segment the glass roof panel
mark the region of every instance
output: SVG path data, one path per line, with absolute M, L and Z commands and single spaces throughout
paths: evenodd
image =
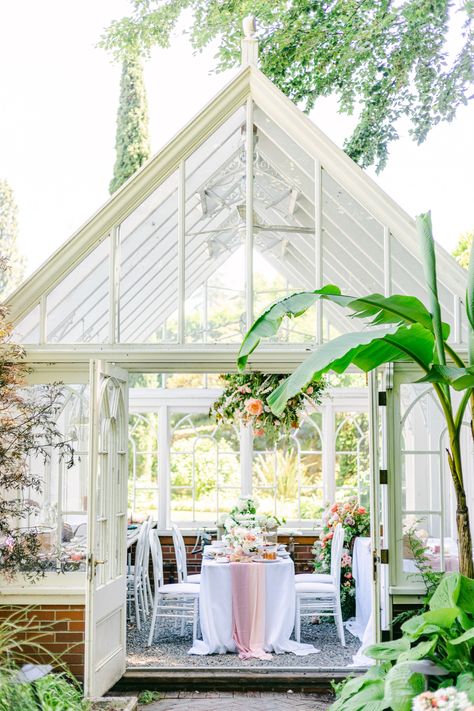
M 16 343 L 29 344 L 39 344 L 40 336 L 40 309 L 38 304 L 19 322 L 15 326 L 13 333 L 13 339 Z
M 228 119 L 186 160 L 185 167 L 185 339 L 189 342 L 240 342 L 244 328 L 242 321 L 245 314 L 244 290 L 245 286 L 245 256 L 243 246 L 245 231 L 245 112 L 242 106 Z
M 109 251 L 110 241 L 107 237 L 65 277 L 47 296 L 47 341 L 55 343 L 60 342 L 68 343 L 103 342 L 108 341 L 109 285 Z
M 124 342 L 174 342 L 177 338 L 177 311 L 178 289 L 177 273 L 178 251 L 177 215 L 178 197 L 178 175 L 176 170 L 135 210 L 120 224 L 120 260 L 119 341 Z

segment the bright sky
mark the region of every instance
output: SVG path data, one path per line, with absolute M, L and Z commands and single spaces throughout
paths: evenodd
M 119 86 L 119 67 L 112 64 L 104 51 L 95 47 L 102 30 L 112 19 L 122 17 L 130 8 L 125 0 L 26 0 L 3 0 L 0 7 L 0 177 L 7 179 L 14 189 L 20 212 L 20 245 L 28 258 L 28 272 L 33 271 L 79 227 L 107 199 L 114 158 L 115 125 Z M 455 122 L 435 127 L 425 144 L 418 148 L 406 135 L 392 147 L 388 167 L 375 180 L 412 215 L 432 208 L 436 238 L 451 250 L 460 233 L 474 227 L 474 172 L 472 168 L 474 153 L 474 108 L 460 109 Z M 169 50 L 156 50 L 146 68 L 146 81 L 150 111 L 150 130 L 153 152 L 157 150 L 209 100 L 234 74 L 211 74 L 215 47 L 195 57 L 185 38 L 178 37 Z M 350 130 L 351 120 L 338 115 L 334 100 L 323 100 L 312 113 L 313 120 L 339 145 Z

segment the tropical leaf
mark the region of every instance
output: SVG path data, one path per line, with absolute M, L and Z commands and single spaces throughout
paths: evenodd
M 390 704 L 390 708 L 394 711 L 411 711 L 413 698 L 422 692 L 425 684 L 424 677 L 421 673 L 412 672 L 409 661 L 396 665 L 388 672 L 385 683 L 385 700 Z
M 286 380 L 271 393 L 267 401 L 273 412 L 278 416 L 282 413 L 287 401 L 314 380 L 318 380 L 325 372 L 332 370 L 337 373 L 343 373 L 351 363 L 366 372 L 384 363 L 400 360 L 414 360 L 426 370 L 430 367 L 433 358 L 434 340 L 433 336 L 427 329 L 417 324 L 408 326 L 390 326 L 383 328 L 372 328 L 362 332 L 344 334 L 318 347 Z
M 365 649 L 364 654 L 369 657 L 377 660 L 388 661 L 395 660 L 400 656 L 402 652 L 407 652 L 410 648 L 410 642 L 406 637 L 402 637 L 392 641 L 375 644 L 369 646 Z
M 450 644 L 454 645 L 458 645 L 466 642 L 470 642 L 472 645 L 474 642 L 474 627 L 465 632 L 460 636 L 454 639 L 450 639 Z
M 416 221 L 417 230 L 420 240 L 420 245 L 423 261 L 423 265 L 430 309 L 432 319 L 437 351 L 438 361 L 441 365 L 446 365 L 446 360 L 443 339 L 443 334 L 440 305 L 438 295 L 435 247 L 432 230 L 431 211 L 417 216 Z
M 412 647 L 406 651 L 402 652 L 398 658 L 398 662 L 409 661 L 414 661 L 424 659 L 429 656 L 436 646 L 438 640 L 435 638 L 425 641 L 423 641 Z
M 451 366 L 443 366 L 438 364 L 434 364 L 429 373 L 416 382 L 421 383 L 425 382 L 432 383 L 441 383 L 449 385 L 459 391 L 474 387 L 474 367 L 462 368 Z
M 429 606 L 430 610 L 434 610 L 458 606 L 458 602 L 464 578 L 457 571 L 444 576 L 436 589 L 429 602 Z
M 363 297 L 357 297 L 341 294 L 339 287 L 332 285 L 327 285 L 321 289 L 309 292 L 300 292 L 289 296 L 277 302 L 264 311 L 256 320 L 247 333 L 242 343 L 238 357 L 239 368 L 244 369 L 249 356 L 259 344 L 261 339 L 275 336 L 285 316 L 292 318 L 299 316 L 319 300 L 327 300 L 339 306 L 347 308 L 353 311 L 352 317 L 370 319 L 369 325 L 379 326 L 385 324 L 411 324 L 417 323 L 433 333 L 432 316 L 420 300 L 413 296 L 395 295 L 386 297 L 376 293 Z M 443 332 L 447 340 L 449 334 L 449 325 L 443 324 Z

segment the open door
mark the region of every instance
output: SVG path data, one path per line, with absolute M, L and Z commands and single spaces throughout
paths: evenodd
M 87 697 L 103 695 L 123 674 L 126 664 L 126 549 L 127 493 L 128 381 L 126 372 L 102 361 L 90 361 L 90 422 L 88 512 L 88 550 L 87 571 L 85 691 Z
M 387 421 L 387 385 L 389 377 L 389 371 L 375 371 L 369 374 L 369 442 L 370 464 L 370 501 L 371 523 L 371 543 L 373 566 L 372 608 L 373 614 L 373 642 L 380 642 L 390 628 L 389 598 L 388 509 L 388 471 L 387 436 L 388 432 Z

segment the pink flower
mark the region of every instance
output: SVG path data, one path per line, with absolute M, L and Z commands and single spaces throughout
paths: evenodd
M 4 544 L 10 551 L 14 548 L 15 544 L 15 540 L 12 535 L 8 535 L 5 539 Z
M 329 540 L 333 538 L 334 534 L 334 532 L 332 531 L 328 533 L 326 537 Z
M 349 580 L 350 579 L 352 578 L 352 574 L 349 572 L 348 572 L 344 574 L 344 577 Z
M 245 404 L 245 408 L 250 415 L 255 416 L 259 416 L 263 411 L 263 404 L 261 400 L 256 398 L 249 398 Z
M 250 541 L 252 542 L 256 540 L 256 536 L 252 532 L 248 531 L 245 536 L 245 540 Z
M 349 505 L 351 504 L 345 503 L 343 508 L 347 511 L 350 510 L 351 506 Z
M 334 513 L 337 512 L 339 507 L 337 503 L 335 503 L 330 509 L 330 511 Z
M 364 514 L 366 513 L 366 509 L 362 506 L 358 508 L 358 513 L 360 514 Z
M 265 434 L 264 429 L 260 428 L 259 429 L 255 429 L 253 432 L 255 436 L 260 437 L 264 435 Z
M 306 393 L 309 395 L 313 394 L 314 390 L 315 389 L 311 386 L 310 386 L 306 389 Z
M 251 391 L 250 387 L 247 385 L 243 385 L 238 387 L 238 392 L 248 394 L 252 392 Z

